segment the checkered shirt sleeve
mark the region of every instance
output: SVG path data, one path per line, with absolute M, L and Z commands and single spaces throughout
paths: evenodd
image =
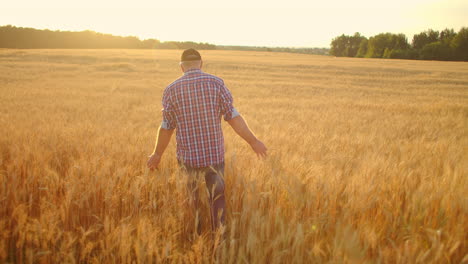
M 224 117 L 224 121 L 228 121 L 235 117 L 239 115 L 239 114 L 233 105 L 233 98 L 230 92 L 227 88 L 227 87 L 223 84 L 220 89 L 220 102 L 221 113 Z
M 167 129 L 175 129 L 176 127 L 176 122 L 175 115 L 169 92 L 168 90 L 165 90 L 163 96 L 162 103 L 163 107 L 162 111 L 163 119 L 161 126 L 162 128 Z

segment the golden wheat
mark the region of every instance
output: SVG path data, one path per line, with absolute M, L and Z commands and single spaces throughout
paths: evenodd
M 177 167 L 174 141 L 170 145 L 158 171 L 152 172 L 145 170 L 146 157 L 152 150 L 157 128 L 161 119 L 161 95 L 166 85 L 181 75 L 177 60 L 181 51 L 144 50 L 0 50 L 0 263 L 379 263 L 459 263 L 468 261 L 467 231 L 468 209 L 466 196 L 468 168 L 468 63 L 358 59 L 293 54 L 222 51 L 203 51 L 205 71 L 222 77 L 234 96 L 236 108 L 243 114 L 251 127 L 270 149 L 267 160 L 258 160 L 246 144 L 225 124 L 227 221 L 225 241 L 209 234 L 206 203 L 201 216 L 192 215 L 189 210 L 183 174 Z M 203 236 L 195 236 L 196 220 L 205 223 Z

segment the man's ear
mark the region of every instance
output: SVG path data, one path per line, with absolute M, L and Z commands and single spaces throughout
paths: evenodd
M 203 65 L 203 60 L 201 60 L 200 65 L 200 69 L 202 69 Z
M 182 72 L 185 72 L 184 68 L 182 64 L 180 64 L 180 69 L 181 67 Z

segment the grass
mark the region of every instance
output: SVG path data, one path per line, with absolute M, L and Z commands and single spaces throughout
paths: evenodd
M 145 167 L 147 157 L 153 149 L 156 130 L 161 120 L 161 98 L 163 89 L 181 74 L 178 63 L 181 51 L 144 50 L 0 50 L 0 263 L 309 263 L 468 263 L 467 226 L 468 125 L 468 63 L 359 59 L 261 52 L 203 51 L 205 71 L 222 77 L 234 96 L 236 108 L 241 112 L 257 135 L 269 148 L 269 158 L 259 161 L 248 146 L 224 123 L 226 154 L 227 239 L 223 241 L 209 234 L 206 202 L 200 219 L 204 224 L 203 236 L 195 236 L 196 219 L 188 209 L 184 177 L 177 165 L 174 142 L 168 147 L 159 171 L 148 171 Z

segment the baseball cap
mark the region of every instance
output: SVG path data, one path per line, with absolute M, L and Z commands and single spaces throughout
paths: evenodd
M 199 52 L 197 50 L 190 48 L 192 49 L 187 49 L 183 52 L 181 57 L 181 61 L 194 61 L 201 60 L 201 56 Z

